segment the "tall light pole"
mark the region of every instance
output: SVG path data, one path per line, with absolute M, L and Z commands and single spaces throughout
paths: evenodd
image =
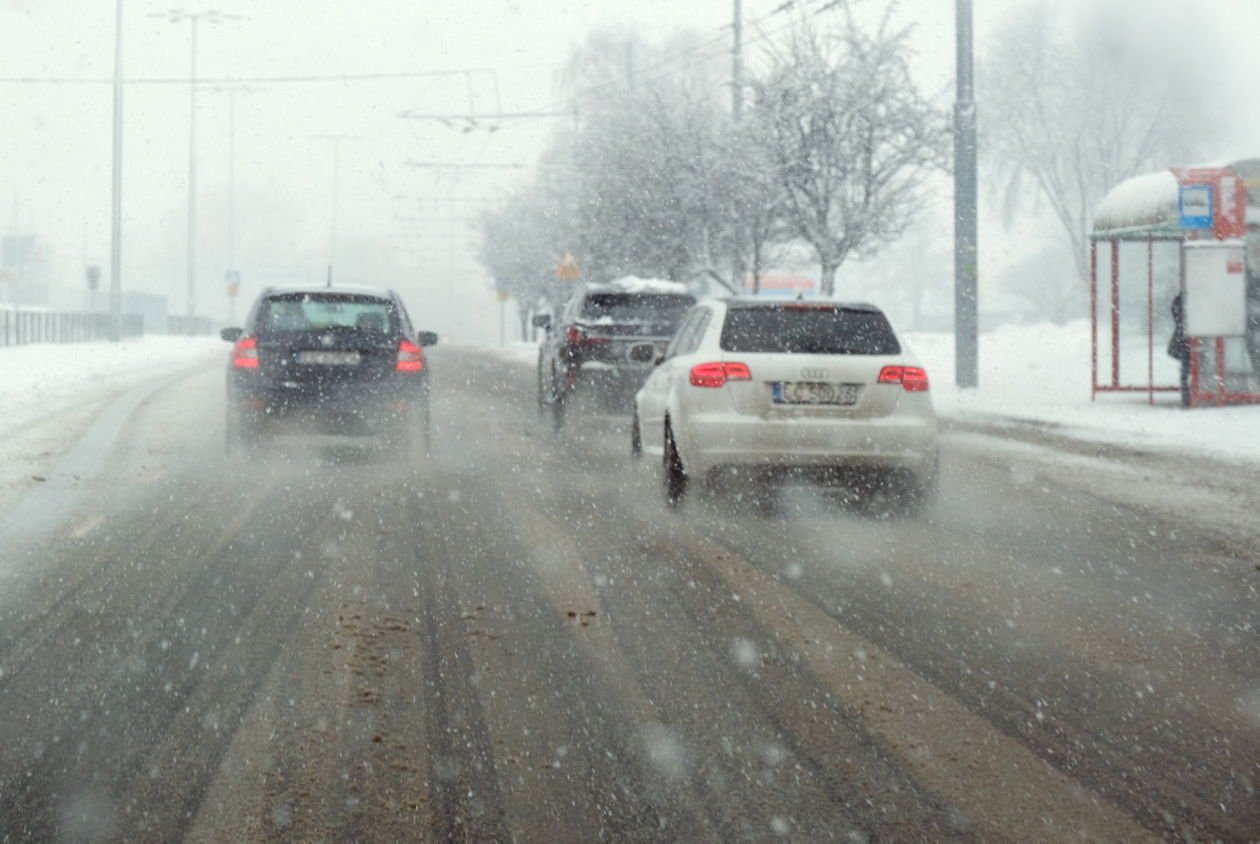
M 333 149 L 333 161 L 331 195 L 331 213 L 327 278 L 330 285 L 332 278 L 332 269 L 335 262 L 338 231 L 338 214 L 340 171 L 340 150 L 342 141 L 351 140 L 357 140 L 358 136 L 338 134 L 336 135 L 319 135 L 313 136 L 318 140 L 326 140 L 331 142 Z
M 976 111 L 973 86 L 972 37 L 972 0 L 956 0 L 957 91 L 954 116 L 955 186 L 955 330 L 956 382 L 959 387 L 978 387 L 978 301 L 977 170 Z
M 121 338 L 121 204 L 122 150 L 123 77 L 122 62 L 122 0 L 116 0 L 115 64 L 113 86 L 113 121 L 111 199 L 111 245 L 109 306 L 110 314 L 110 339 L 116 342 Z
M 189 75 L 190 93 L 187 246 L 187 292 L 186 313 L 189 318 L 195 316 L 196 274 L 195 248 L 196 244 L 196 115 L 197 93 L 197 28 L 201 21 L 213 24 L 240 17 L 222 13 L 216 10 L 207 10 L 191 12 L 180 9 L 173 9 L 165 13 L 152 13 L 149 17 L 162 18 L 174 23 L 188 22 L 190 26 L 190 71 Z
M 736 126 L 741 121 L 743 113 L 743 89 L 744 85 L 743 58 L 743 16 L 741 0 L 734 0 L 733 7 L 732 84 L 732 118 Z M 744 260 L 744 238 L 746 229 L 741 218 L 742 209 L 737 209 L 735 216 L 735 233 L 732 258 L 732 286 L 737 294 L 744 293 L 746 270 Z
M 226 262 L 225 281 L 228 287 L 228 318 L 230 323 L 234 318 L 234 303 L 237 290 L 233 285 L 239 285 L 240 277 L 235 257 L 235 159 L 236 123 L 236 95 L 254 93 L 264 89 L 243 85 L 214 87 L 213 91 L 227 94 L 229 110 L 229 136 L 228 140 L 229 164 Z

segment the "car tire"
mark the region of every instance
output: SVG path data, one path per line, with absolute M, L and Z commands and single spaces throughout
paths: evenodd
M 542 419 L 545 417 L 548 405 L 546 377 L 545 379 L 543 359 L 540 354 L 537 370 L 537 395 L 536 399 L 538 419 Z
M 559 433 L 564 429 L 568 398 L 568 393 L 564 388 L 559 386 L 553 372 L 552 383 L 552 392 L 550 405 L 552 428 L 554 433 Z
M 428 457 L 432 456 L 434 435 L 430 403 L 429 398 L 426 396 L 420 408 L 417 429 L 423 444 L 423 456 Z
M 664 444 L 663 465 L 664 481 L 663 485 L 665 501 L 669 507 L 678 507 L 683 501 L 687 491 L 688 479 L 678 453 L 672 429 L 667 419 L 664 430 Z
M 640 421 L 636 411 L 632 418 L 630 437 L 630 455 L 632 459 L 637 460 L 641 458 L 643 453 Z
M 898 509 L 902 515 L 914 517 L 919 516 L 929 509 L 935 499 L 938 482 L 939 470 L 939 459 L 926 475 L 908 474 L 902 481 L 898 490 Z

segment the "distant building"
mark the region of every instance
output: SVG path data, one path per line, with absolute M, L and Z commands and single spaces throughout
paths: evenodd
M 769 273 L 761 276 L 759 295 L 790 298 L 798 296 L 809 297 L 817 294 L 818 285 L 815 279 L 804 275 L 781 273 Z M 750 273 L 745 280 L 745 291 L 750 294 L 754 292 L 754 280 Z

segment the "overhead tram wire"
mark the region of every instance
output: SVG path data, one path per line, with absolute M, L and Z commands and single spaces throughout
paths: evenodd
M 198 76 L 196 82 L 200 85 L 229 85 L 307 83 L 336 83 L 381 81 L 490 73 L 494 70 L 490 68 L 465 69 L 429 71 L 406 71 L 348 74 L 242 77 L 212 77 Z M 0 84 L 93 84 L 112 85 L 112 78 L 100 77 L 0 77 Z M 125 85 L 187 85 L 193 80 L 177 77 L 126 78 Z
M 636 75 L 645 82 L 662 79 L 664 75 L 654 72 L 663 69 L 672 70 L 674 65 L 682 62 L 681 67 L 685 68 L 697 65 L 705 61 L 718 58 L 730 50 L 729 45 L 725 44 L 731 24 L 725 24 L 718 28 L 719 33 L 703 41 L 693 49 L 668 55 L 636 71 Z M 767 32 L 761 28 L 760 24 L 795 7 L 801 0 L 787 0 L 771 11 L 745 22 L 745 26 L 755 28 L 757 35 L 745 41 L 745 47 L 757 42 L 765 40 L 793 26 L 797 22 L 790 22 Z M 610 82 L 586 87 L 563 100 L 551 102 L 532 111 L 549 114 L 564 108 L 575 99 L 612 90 L 617 87 L 617 83 Z M 817 14 L 837 5 L 836 0 L 818 0 L 822 7 L 810 13 Z M 534 118 L 522 117 L 517 124 L 530 122 Z M 717 46 L 717 50 L 705 51 L 709 46 Z M 839 0 L 842 4 L 848 0 Z

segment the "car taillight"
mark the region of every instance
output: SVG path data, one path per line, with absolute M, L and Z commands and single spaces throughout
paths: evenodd
M 878 382 L 900 384 L 906 392 L 925 392 L 929 390 L 929 381 L 926 371 L 920 367 L 891 365 L 883 367 L 878 377 Z
M 233 347 L 232 365 L 237 368 L 255 369 L 259 367 L 259 363 L 256 340 L 252 337 L 246 337 L 239 340 Z
M 397 354 L 396 371 L 417 372 L 423 371 L 425 364 L 422 348 L 404 339 L 399 345 Z
M 714 388 L 723 387 L 727 381 L 751 381 L 751 373 L 746 364 L 735 362 L 711 362 L 694 365 L 690 371 L 690 384 L 697 387 Z
M 610 338 L 606 337 L 594 337 L 588 336 L 585 329 L 579 326 L 569 326 L 566 333 L 566 340 L 568 344 L 577 346 L 606 344 L 610 342 Z

